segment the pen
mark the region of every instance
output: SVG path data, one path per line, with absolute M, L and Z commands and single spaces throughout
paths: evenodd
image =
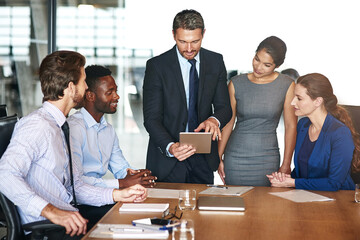
M 207 184 L 208 187 L 211 187 L 224 189 L 228 189 L 228 187 L 226 186 L 221 186 L 217 185 Z
M 115 232 L 143 232 L 144 230 L 140 228 L 116 228 L 113 227 L 109 228 L 110 231 Z

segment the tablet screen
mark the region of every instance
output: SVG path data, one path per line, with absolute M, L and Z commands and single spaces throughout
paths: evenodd
M 180 144 L 186 144 L 191 145 L 196 148 L 196 153 L 198 153 L 207 154 L 211 152 L 211 138 L 212 134 L 209 132 L 203 133 L 205 132 L 180 132 Z

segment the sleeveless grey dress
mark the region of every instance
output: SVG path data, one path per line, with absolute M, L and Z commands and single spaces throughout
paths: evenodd
M 270 183 L 266 175 L 278 170 L 280 163 L 280 156 L 277 138 L 276 131 L 282 112 L 287 91 L 293 81 L 292 79 L 285 75 L 281 74 L 272 82 L 267 84 L 255 84 L 248 79 L 247 74 L 242 74 L 231 78 L 235 89 L 236 107 L 236 124 L 227 144 L 224 154 L 224 162 L 225 178 L 226 184 L 234 185 L 257 186 L 270 186 Z

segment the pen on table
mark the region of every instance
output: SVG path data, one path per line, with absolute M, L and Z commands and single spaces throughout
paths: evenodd
M 221 186 L 217 185 L 207 184 L 208 187 L 211 187 L 224 189 L 228 189 L 228 187 L 226 186 Z
M 115 232 L 144 232 L 144 229 L 138 228 L 116 228 L 113 227 L 109 228 L 110 231 Z

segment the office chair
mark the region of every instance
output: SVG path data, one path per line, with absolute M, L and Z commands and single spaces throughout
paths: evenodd
M 360 134 L 360 106 L 346 105 L 340 105 L 345 108 L 349 114 L 352 120 L 353 125 L 357 133 Z M 356 183 L 360 183 L 360 172 L 351 172 L 351 176 L 355 184 Z
M 17 240 L 25 238 L 24 231 L 32 231 L 31 239 L 43 239 L 44 232 L 47 230 L 65 229 L 62 226 L 54 224 L 47 220 L 35 222 L 23 225 L 21 225 L 21 221 L 16 206 L 4 195 L 0 192 L 0 201 L 1 209 L 0 216 L 4 216 L 4 219 L 0 219 L 0 224 L 6 226 L 7 230 L 7 236 L 2 239 L 9 240 Z M 13 116 L 5 117 L 0 117 L 0 157 L 2 156 L 6 149 L 10 141 L 15 125 L 18 120 L 17 114 Z
M 0 107 L 0 117 L 4 117 L 7 116 L 7 108 L 6 104 L 1 104 Z
M 354 127 L 358 134 L 360 134 L 360 106 L 348 105 L 340 105 L 343 107 L 347 110 L 352 120 L 353 124 Z

